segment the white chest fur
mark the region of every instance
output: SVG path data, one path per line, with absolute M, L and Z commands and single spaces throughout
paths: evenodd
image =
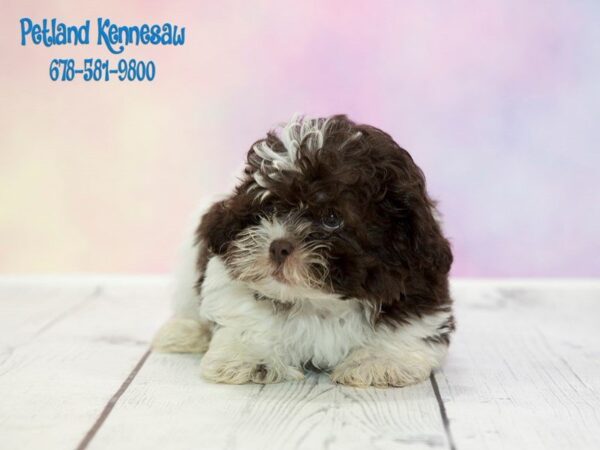
M 220 257 L 212 257 L 205 271 L 205 280 L 202 287 L 201 316 L 216 323 L 220 327 L 228 328 L 228 335 L 240 340 L 252 348 L 246 349 L 258 354 L 265 352 L 274 353 L 286 364 L 300 366 L 309 362 L 316 367 L 326 369 L 334 367 L 347 356 L 352 349 L 362 345 L 373 337 L 373 330 L 367 321 L 360 304 L 355 300 L 341 300 L 335 296 L 322 294 L 313 298 L 305 298 L 288 303 L 275 303 L 268 299 L 256 298 L 256 292 L 251 286 L 231 279 Z

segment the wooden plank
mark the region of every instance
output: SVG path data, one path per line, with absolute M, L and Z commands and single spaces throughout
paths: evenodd
M 106 404 L 145 352 L 152 334 L 168 314 L 168 304 L 164 280 L 90 279 L 71 281 L 25 279 L 0 279 L 0 309 L 8 315 L 0 315 L 0 327 L 3 331 L 2 344 L 11 350 L 0 362 L 0 449 L 28 448 L 61 449 L 75 447 L 92 425 Z
M 600 284 L 596 282 L 512 282 L 472 281 L 453 283 L 457 305 L 458 330 L 447 365 L 436 377 L 457 449 L 514 448 L 600 448 L 600 336 L 597 325 L 600 309 Z M 225 386 L 205 383 L 199 376 L 199 356 L 152 354 L 89 445 L 93 448 L 315 448 L 425 448 L 449 446 L 430 383 L 398 390 L 360 390 L 332 385 L 324 375 L 313 375 L 303 382 L 266 386 Z M 11 349 L 0 354 L 0 448 L 74 448 L 140 359 L 155 328 L 169 315 L 165 282 L 143 280 L 27 281 L 0 278 L 0 349 Z
M 262 386 L 256 385 L 237 386 L 209 384 L 200 377 L 199 356 L 152 354 L 91 443 L 90 449 L 127 449 L 131 448 L 164 449 L 198 448 L 203 449 L 334 449 L 397 448 L 403 444 L 415 449 L 449 448 L 435 397 L 429 382 L 402 389 L 358 389 L 333 385 L 327 376 L 313 374 L 304 381 Z
M 70 295 L 65 295 L 65 288 L 59 283 L 50 279 L 22 277 L 9 277 L 5 276 L 0 278 L 0 361 L 4 360 L 18 346 L 26 343 L 39 334 L 50 328 L 84 304 L 99 288 L 99 284 L 91 280 L 85 283 L 70 283 L 69 288 Z
M 600 313 L 600 282 L 454 282 L 458 329 L 447 364 L 436 377 L 450 423 L 451 432 L 458 449 L 600 449 L 600 335 L 598 324 Z

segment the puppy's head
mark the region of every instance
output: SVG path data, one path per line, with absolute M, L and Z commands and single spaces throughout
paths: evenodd
M 227 199 L 214 205 L 205 215 L 198 230 L 198 236 L 212 253 L 221 255 L 233 277 L 250 285 L 262 294 L 285 301 L 323 297 L 356 298 L 373 304 L 377 308 L 398 301 L 411 285 L 420 287 L 446 277 L 452 261 L 449 246 L 434 217 L 434 205 L 426 193 L 424 176 L 407 152 L 396 144 L 389 135 L 374 127 L 356 124 L 342 115 L 325 119 L 295 119 L 254 144 L 249 152 L 242 182 Z

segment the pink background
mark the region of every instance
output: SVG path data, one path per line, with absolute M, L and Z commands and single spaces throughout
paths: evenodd
M 98 2 L 10 0 L 0 5 L 0 272 L 163 272 L 170 269 L 188 217 L 200 201 L 230 190 L 249 145 L 271 127 L 298 112 L 314 115 L 341 113 L 387 130 L 411 153 L 427 174 L 432 195 L 438 199 L 455 252 L 455 276 L 600 276 L 599 212 L 600 166 L 600 1 L 457 1 L 435 2 L 413 1 L 358 2 L 348 1 L 172 1 Z M 99 15 L 123 26 L 170 22 L 187 27 L 184 47 L 129 47 L 119 57 L 98 46 L 58 47 L 20 46 L 19 18 L 54 18 L 79 26 L 88 17 L 94 25 Z M 158 69 L 153 83 L 101 82 L 50 82 L 47 65 L 53 57 L 85 57 L 154 59 Z

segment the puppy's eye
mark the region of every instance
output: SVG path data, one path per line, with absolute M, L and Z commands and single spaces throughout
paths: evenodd
M 326 212 L 322 218 L 322 224 L 325 229 L 329 231 L 333 231 L 338 229 L 342 226 L 343 222 L 341 218 L 337 215 L 335 211 L 329 210 L 331 211 Z

